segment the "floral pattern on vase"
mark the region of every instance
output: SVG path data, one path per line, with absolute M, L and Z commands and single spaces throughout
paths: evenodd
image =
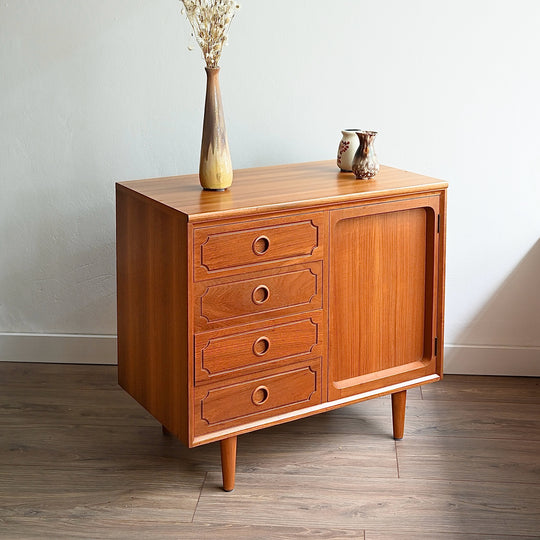
M 342 172 L 352 172 L 352 162 L 356 151 L 358 147 L 358 140 L 356 136 L 357 129 L 348 129 L 342 131 L 342 138 L 339 144 L 337 158 L 337 165 Z

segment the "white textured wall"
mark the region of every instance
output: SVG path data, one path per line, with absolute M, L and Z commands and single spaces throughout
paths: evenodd
M 245 0 L 230 32 L 230 46 L 223 52 L 221 81 L 233 162 L 235 168 L 334 158 L 341 129 L 354 127 L 379 130 L 376 149 L 383 163 L 449 180 L 449 199 L 446 337 L 448 344 L 521 350 L 540 365 L 540 102 L 540 1 L 460 0 L 449 2 L 426 0 Z M 115 334 L 114 221 L 113 181 L 196 172 L 197 167 L 204 93 L 203 63 L 199 51 L 187 51 L 189 30 L 177 0 L 0 0 L 0 332 L 7 338 L 22 334 Z

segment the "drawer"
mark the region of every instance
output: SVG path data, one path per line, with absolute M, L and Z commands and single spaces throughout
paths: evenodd
M 215 281 L 211 283 L 202 282 L 195 285 L 196 300 L 195 305 L 195 326 L 198 331 L 216 328 L 220 326 L 260 320 L 318 309 L 322 308 L 322 262 L 316 262 L 308 265 L 288 267 L 268 272 L 255 273 L 232 279 Z
M 234 333 L 228 330 L 195 335 L 195 383 L 199 384 L 244 375 L 265 369 L 271 369 L 292 361 L 298 361 L 303 356 L 320 356 L 323 327 L 321 310 L 299 318 L 279 319 L 248 327 Z
M 251 380 L 229 385 L 216 387 L 200 387 L 195 390 L 195 431 L 197 435 L 201 435 L 233 426 L 256 421 L 261 418 L 284 413 L 321 403 L 320 359 L 311 362 L 289 367 L 284 371 L 264 377 L 258 377 Z
M 240 223 L 195 229 L 194 234 L 194 272 L 196 280 L 206 279 L 217 276 L 235 273 L 238 269 L 258 265 L 264 267 L 277 266 L 286 261 L 288 265 L 299 261 L 294 259 L 322 258 L 323 242 L 325 227 L 322 213 Z

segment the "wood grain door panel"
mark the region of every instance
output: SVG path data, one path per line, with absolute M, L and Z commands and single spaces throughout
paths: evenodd
M 339 399 L 366 389 L 361 386 L 375 382 L 380 385 L 405 380 L 403 374 L 410 377 L 412 371 L 422 375 L 434 370 L 434 334 L 437 296 L 435 275 L 437 252 L 436 227 L 439 200 L 436 196 L 334 211 L 331 218 L 330 291 L 329 368 L 330 372 L 329 399 Z

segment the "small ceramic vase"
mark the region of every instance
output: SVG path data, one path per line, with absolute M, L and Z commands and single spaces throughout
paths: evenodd
M 352 162 L 359 144 L 356 134 L 358 130 L 354 129 L 342 130 L 342 138 L 339 144 L 337 156 L 337 166 L 344 172 L 352 172 Z
M 374 150 L 374 139 L 378 132 L 368 131 L 358 131 L 356 134 L 358 138 L 359 144 L 358 148 L 353 158 L 352 169 L 357 179 L 369 179 L 375 176 L 379 170 L 379 163 Z

